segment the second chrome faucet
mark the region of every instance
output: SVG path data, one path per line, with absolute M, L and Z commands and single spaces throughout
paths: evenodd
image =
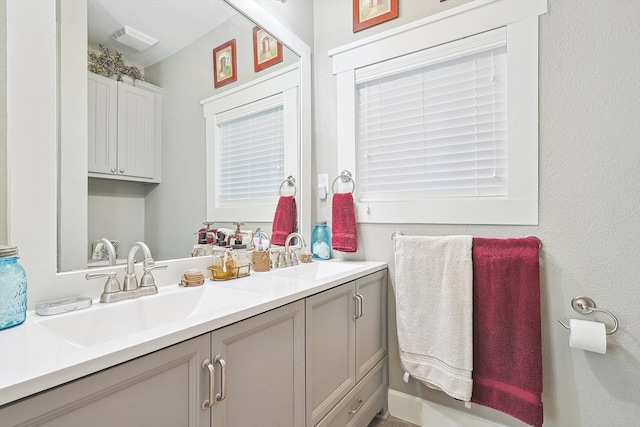
M 116 272 L 98 273 L 87 273 L 85 276 L 87 280 L 104 277 L 108 278 L 99 302 L 107 303 L 136 298 L 145 295 L 151 295 L 157 293 L 157 288 L 153 277 L 151 271 L 155 269 L 166 269 L 167 265 L 156 265 L 152 257 L 149 247 L 143 242 L 136 242 L 132 246 L 128 254 L 126 270 L 121 289 Z M 140 248 L 144 254 L 143 269 L 143 273 L 139 284 L 135 272 L 135 256 Z
M 275 267 L 279 268 L 298 265 L 298 260 L 295 251 L 290 248 L 290 243 L 293 238 L 297 238 L 301 249 L 302 248 L 306 247 L 306 243 L 304 239 L 301 234 L 295 232 L 288 235 L 285 241 L 285 246 L 283 251 L 278 252 L 275 263 Z

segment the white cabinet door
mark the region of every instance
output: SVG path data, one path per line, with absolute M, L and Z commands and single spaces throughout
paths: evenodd
M 361 311 L 356 322 L 356 378 L 358 382 L 387 354 L 387 270 L 385 270 L 356 280 L 356 296 L 361 299 Z
M 352 389 L 356 382 L 355 363 L 355 305 L 357 301 L 355 297 L 355 287 L 353 281 L 349 283 L 307 298 L 306 303 L 306 328 L 307 340 L 306 344 L 307 382 L 307 426 L 314 426 Z
M 89 73 L 88 78 L 88 171 L 103 174 L 115 174 L 117 170 L 117 140 L 118 82 L 112 79 Z
M 122 175 L 152 179 L 154 175 L 156 138 L 155 134 L 156 128 L 156 94 L 136 87 L 124 84 L 118 84 L 118 167 L 117 174 Z
M 160 158 L 161 142 L 160 138 L 161 96 L 159 88 L 141 82 L 135 87 L 106 77 L 88 73 L 88 171 L 90 177 L 147 182 L 160 182 Z
M 45 426 L 49 427 L 90 426 L 94 427 L 109 426 L 134 426 L 138 427 L 173 426 L 204 427 L 210 426 L 210 413 L 200 408 L 207 384 L 201 384 L 202 371 L 201 364 L 208 357 L 210 350 L 210 335 L 206 334 L 151 354 L 117 366 L 7 406 L 0 410 L 0 425 L 15 426 Z
M 338 405 L 345 406 L 347 410 L 353 410 L 351 399 L 361 403 L 365 401 L 354 394 L 354 387 L 383 360 L 387 353 L 386 319 L 387 297 L 387 271 L 385 270 L 307 298 L 306 315 L 307 341 L 306 345 L 307 375 L 307 426 L 316 426 L 322 419 L 323 425 L 328 422 L 324 417 Z M 379 382 L 375 381 L 367 387 L 377 387 Z
M 304 346 L 304 301 L 298 301 L 240 322 L 212 332 L 212 360 L 222 359 L 223 363 L 216 363 L 216 394 L 221 392 L 221 399 L 212 406 L 212 426 L 219 427 L 261 426 L 294 427 L 304 426 L 305 395 Z

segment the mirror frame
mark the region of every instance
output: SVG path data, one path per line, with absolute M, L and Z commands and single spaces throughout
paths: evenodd
M 20 0 L 7 0 L 7 177 L 8 185 L 7 194 L 8 242 L 19 247 L 21 262 L 28 274 L 28 302 L 30 310 L 39 301 L 72 295 L 91 293 L 95 298 L 103 285 L 94 281 L 89 287 L 84 277 L 86 270 L 57 273 L 57 260 L 58 170 L 57 163 L 57 58 L 56 11 L 55 0 L 28 2 Z M 311 49 L 302 40 L 261 8 L 255 0 L 224 0 L 271 33 L 300 57 L 300 110 L 301 176 L 299 180 L 300 231 L 308 242 L 311 229 Z M 171 269 L 179 264 L 180 260 L 164 261 Z M 118 266 L 112 270 L 121 271 L 124 266 Z

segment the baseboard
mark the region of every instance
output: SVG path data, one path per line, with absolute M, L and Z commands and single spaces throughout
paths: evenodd
M 388 397 L 389 411 L 393 416 L 423 427 L 506 427 L 508 426 L 491 421 L 435 403 L 404 393 L 390 389 Z

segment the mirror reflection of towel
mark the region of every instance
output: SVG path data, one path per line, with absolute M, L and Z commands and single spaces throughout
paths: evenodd
M 343 252 L 356 252 L 357 246 L 356 221 L 353 197 L 351 193 L 338 193 L 333 195 L 332 208 L 332 249 Z
M 297 207 L 295 199 L 293 196 L 280 196 L 276 209 L 272 229 L 272 239 L 271 243 L 276 245 L 283 246 L 288 235 L 297 231 Z

